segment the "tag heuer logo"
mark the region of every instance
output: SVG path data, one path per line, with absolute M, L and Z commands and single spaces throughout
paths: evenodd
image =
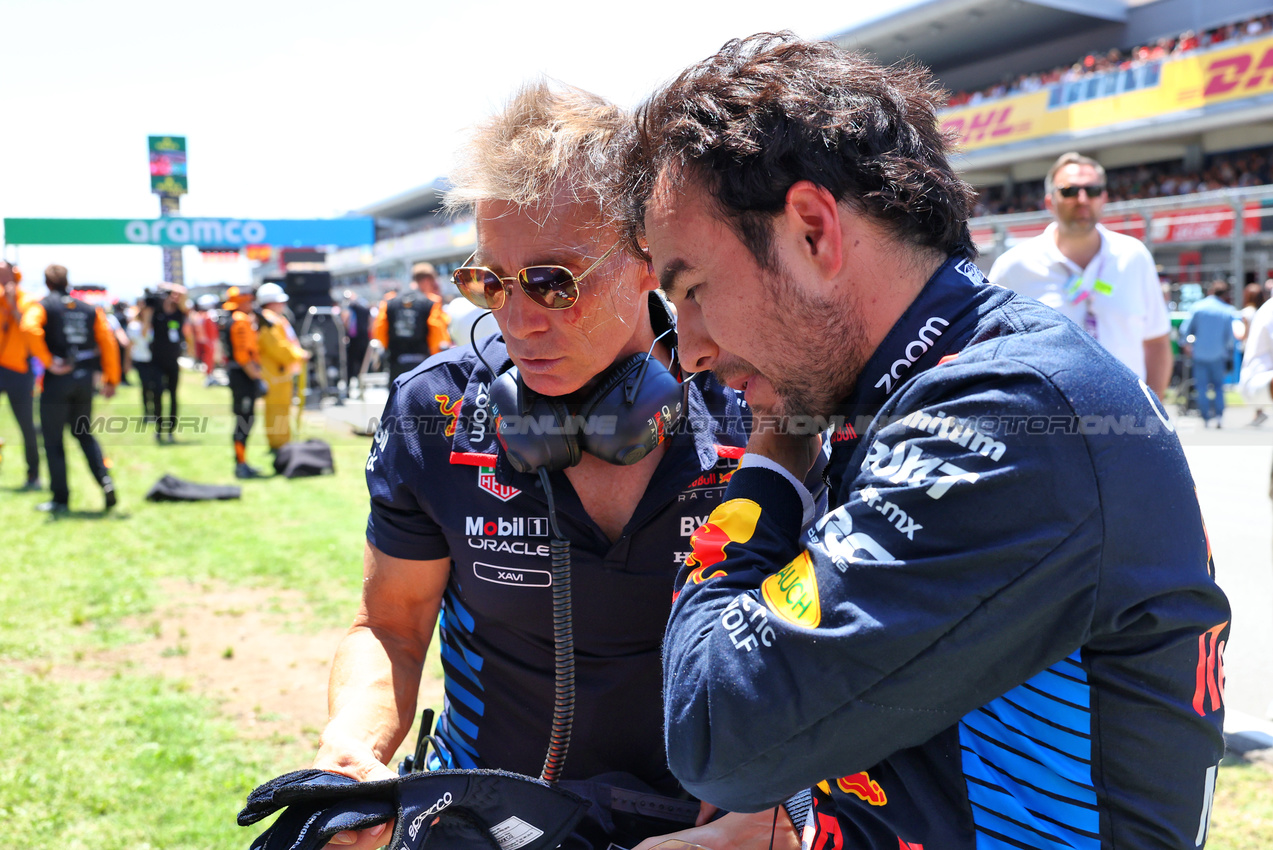
M 478 467 L 478 487 L 482 489 L 503 502 L 507 502 L 521 493 L 519 489 L 499 483 L 496 479 L 493 467 Z

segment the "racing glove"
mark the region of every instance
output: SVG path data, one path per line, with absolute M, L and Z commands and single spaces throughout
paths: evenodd
M 240 826 L 249 826 L 285 807 L 286 811 L 252 843 L 251 850 L 318 850 L 338 831 L 363 829 L 397 818 L 388 850 L 460 850 L 516 848 L 520 850 L 552 850 L 567 836 L 587 807 L 584 799 L 559 787 L 518 774 L 487 770 L 444 770 L 411 774 L 393 779 L 364 782 L 326 771 L 311 769 L 284 774 L 254 789 L 237 819 Z

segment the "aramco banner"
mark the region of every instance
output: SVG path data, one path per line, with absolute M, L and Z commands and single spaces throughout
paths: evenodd
M 326 246 L 349 247 L 372 245 L 375 240 L 374 219 L 356 218 L 318 220 L 260 220 L 254 219 L 165 217 L 157 219 L 40 219 L 4 218 L 4 243 L 17 244 L 125 244 L 176 247 L 188 245 L 207 248 L 241 248 L 248 245 L 267 245 L 288 247 Z

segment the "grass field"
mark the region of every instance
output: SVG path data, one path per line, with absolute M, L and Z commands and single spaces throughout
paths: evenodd
M 306 432 L 333 442 L 337 474 L 312 479 L 247 481 L 241 501 L 180 504 L 144 502 L 145 491 L 165 472 L 202 483 L 233 483 L 226 388 L 205 389 L 197 375 L 187 374 L 182 388 L 183 416 L 207 419 L 206 428 L 181 434 L 177 446 L 157 446 L 149 433 L 102 436 L 121 497 L 117 511 L 101 515 L 101 495 L 73 441 L 68 440 L 72 516 L 54 521 L 32 509 L 49 495 L 18 493 L 24 475 L 20 435 L 6 403 L 0 411 L 0 434 L 8 443 L 0 476 L 0 572 L 0 826 L 13 847 L 108 850 L 119 848 L 245 848 L 260 830 L 237 828 L 233 818 L 251 787 L 280 773 L 306 765 L 313 752 L 310 736 L 249 737 L 224 714 L 222 704 L 181 678 L 161 677 L 125 664 L 108 676 L 74 675 L 80 664 L 102 653 L 148 640 L 147 619 L 164 604 L 165 579 L 302 594 L 305 627 L 318 630 L 345 626 L 354 610 L 360 585 L 360 556 L 367 505 L 362 470 L 369 442 L 340 429 L 323 434 L 315 424 Z M 1273 847 L 1273 771 L 1261 764 L 1236 763 L 1220 770 L 1209 847 L 1236 850 Z M 136 388 L 126 388 L 96 411 L 126 417 L 140 414 Z M 268 467 L 259 423 L 250 443 L 251 461 Z
M 332 441 L 337 474 L 318 478 L 235 482 L 228 430 L 229 390 L 204 389 L 199 375 L 183 376 L 181 417 L 191 423 L 174 446 L 157 446 L 150 433 L 101 435 L 121 499 L 116 511 L 101 515 L 102 497 L 73 438 L 67 440 L 72 514 L 54 521 L 32 508 L 49 495 L 15 492 L 25 479 L 20 435 L 6 403 L 0 416 L 0 435 L 7 441 L 0 485 L 5 520 L 0 528 L 0 563 L 4 564 L 0 616 L 0 823 L 15 846 L 74 848 L 244 848 L 260 829 L 244 830 L 233 821 L 250 788 L 281 772 L 306 766 L 313 753 L 311 740 L 246 738 L 219 713 L 217 701 L 194 691 L 188 681 L 160 678 L 128 667 L 107 678 L 59 674 L 99 652 L 149 638 L 140 624 L 164 602 L 161 581 L 168 579 L 303 593 L 306 625 L 315 629 L 346 626 L 354 611 L 361 582 L 361 551 L 367 504 L 362 472 L 369 440 L 309 425 L 306 432 Z M 243 483 L 242 500 L 187 504 L 145 502 L 145 492 L 165 472 L 200 483 Z M 113 401 L 95 403 L 95 411 L 126 418 L 140 414 L 137 388 L 124 387 Z M 260 422 L 249 443 L 251 462 L 269 468 Z

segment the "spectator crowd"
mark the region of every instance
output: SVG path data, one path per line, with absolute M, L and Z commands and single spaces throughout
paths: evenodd
M 1112 202 L 1184 195 L 1221 189 L 1265 185 L 1273 183 L 1270 165 L 1273 161 L 1273 146 L 1255 149 L 1214 154 L 1206 157 L 1201 170 L 1187 169 L 1181 160 L 1145 164 L 1107 170 L 1108 200 Z M 974 216 L 1040 211 L 1044 210 L 1045 186 L 1041 180 L 1016 183 L 1011 189 L 1003 186 L 982 187 L 975 203 Z
M 1273 32 L 1273 12 L 1205 30 L 1200 33 L 1190 30 L 1175 36 L 1162 37 L 1151 43 L 1124 50 L 1114 48 L 1105 53 L 1089 53 L 1071 64 L 1043 71 L 1020 74 L 974 92 L 957 92 L 946 101 L 949 108 L 974 105 L 999 98 L 1036 91 L 1053 85 L 1074 82 L 1098 74 L 1131 70 L 1146 64 L 1174 59 L 1197 50 L 1214 48 L 1242 40 L 1264 37 Z

